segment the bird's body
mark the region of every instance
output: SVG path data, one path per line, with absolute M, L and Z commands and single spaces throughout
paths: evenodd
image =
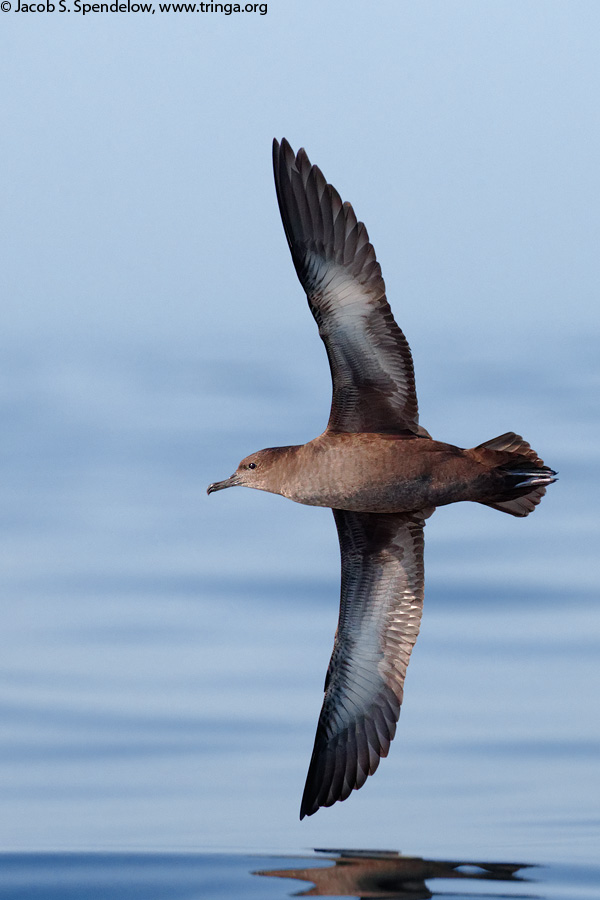
M 371 775 L 387 752 L 396 729 L 410 654 L 418 634 L 423 602 L 423 531 L 426 519 L 440 506 L 461 501 L 476 501 L 520 518 L 530 514 L 556 475 L 519 435 L 509 432 L 469 450 L 434 440 L 419 423 L 412 357 L 409 346 L 388 305 L 381 271 L 365 227 L 301 149 L 296 156 L 285 140 L 273 147 L 274 174 L 280 211 L 293 262 L 325 345 L 332 375 L 333 399 L 326 432 L 306 444 L 261 450 L 245 458 L 231 477 L 209 486 L 208 493 L 238 485 L 276 493 L 303 504 L 332 508 L 340 542 L 342 575 L 339 622 L 325 684 L 325 694 L 301 807 L 301 818 L 345 798 Z
M 279 494 L 302 504 L 359 512 L 396 513 L 441 506 L 460 501 L 492 502 L 509 493 L 513 494 L 520 477 L 514 475 L 510 467 L 514 454 L 482 447 L 466 450 L 425 437 L 370 433 L 356 434 L 327 432 L 303 445 L 275 448 L 264 451 L 268 464 L 262 477 L 260 471 L 253 475 L 249 486 Z

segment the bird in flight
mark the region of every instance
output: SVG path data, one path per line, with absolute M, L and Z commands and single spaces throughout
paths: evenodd
M 520 518 L 532 512 L 556 475 L 519 435 L 509 432 L 468 450 L 435 440 L 419 425 L 412 356 L 406 338 L 391 315 L 380 266 L 364 225 L 301 148 L 296 155 L 287 141 L 273 142 L 273 165 L 278 204 L 292 259 L 327 352 L 334 394 L 326 431 L 307 444 L 263 449 L 244 458 L 233 475 L 208 487 L 208 493 L 239 485 L 276 493 L 300 503 L 332 508 L 339 539 L 342 569 L 339 621 L 325 683 L 324 698 L 301 806 L 300 819 L 349 796 L 352 790 L 360 788 L 388 753 L 400 713 L 406 671 L 420 625 L 424 593 L 423 536 L 425 521 L 439 505 L 472 500 Z

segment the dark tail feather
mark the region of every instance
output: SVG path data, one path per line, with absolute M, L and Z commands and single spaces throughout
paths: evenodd
M 529 444 L 519 435 L 509 432 L 481 444 L 476 449 L 488 449 L 515 456 L 514 461 L 509 457 L 498 466 L 498 470 L 504 472 L 509 478 L 506 490 L 498 500 L 483 504 L 515 516 L 524 517 L 534 510 L 546 492 L 546 487 L 557 480 L 555 471 L 546 466 Z

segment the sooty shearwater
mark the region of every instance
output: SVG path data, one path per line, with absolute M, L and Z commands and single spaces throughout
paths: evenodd
M 556 475 L 518 434 L 507 433 L 467 450 L 432 439 L 419 422 L 411 352 L 386 300 L 384 280 L 365 226 L 301 148 L 296 156 L 286 139 L 273 143 L 273 166 L 278 203 L 293 262 L 327 351 L 333 386 L 331 413 L 325 433 L 303 445 L 263 449 L 243 459 L 233 476 L 209 486 L 208 493 L 239 485 L 279 494 L 304 504 L 332 508 L 341 550 L 341 593 L 339 621 L 325 683 L 325 693 L 301 806 L 300 818 L 348 797 L 352 790 L 360 788 L 388 753 L 400 713 L 406 669 L 419 631 L 424 592 L 423 535 L 425 520 L 439 506 L 460 501 L 475 501 L 521 518 L 532 512 Z

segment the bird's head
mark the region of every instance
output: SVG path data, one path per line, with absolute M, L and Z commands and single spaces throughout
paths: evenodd
M 207 489 L 207 494 L 234 486 L 243 486 L 276 493 L 281 493 L 282 480 L 285 476 L 282 470 L 282 466 L 296 448 L 292 447 L 277 447 L 258 451 L 250 455 L 241 461 L 236 470 L 230 477 L 222 481 L 210 484 Z

